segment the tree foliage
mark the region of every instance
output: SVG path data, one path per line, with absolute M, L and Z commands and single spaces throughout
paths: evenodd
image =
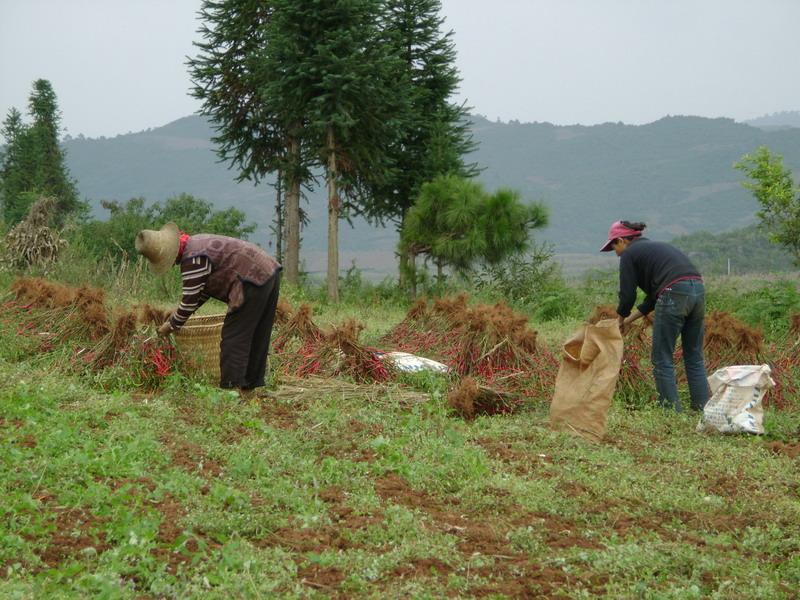
M 299 198 L 301 185 L 311 185 L 313 167 L 326 170 L 329 195 L 329 289 L 334 297 L 338 283 L 338 220 L 341 213 L 341 199 L 359 195 L 367 176 L 378 181 L 386 177 L 386 151 L 397 128 L 393 123 L 404 96 L 395 75 L 400 70 L 392 48 L 382 35 L 382 0 L 345 0 L 302 2 L 283 0 L 260 2 L 250 0 L 205 0 L 201 11 L 203 42 L 199 45 L 200 55 L 190 61 L 195 96 L 203 100 L 203 111 L 217 127 L 218 154 L 240 170 L 240 178 L 257 180 L 270 173 L 280 173 L 286 184 L 286 275 L 289 282 L 296 279 L 299 250 Z
M 746 154 L 735 166 L 749 177 L 750 181 L 744 182 L 743 186 L 753 192 L 761 207 L 757 215 L 770 234 L 770 240 L 787 248 L 792 254 L 796 264 L 800 267 L 800 196 L 793 180 L 791 171 L 783 166 L 783 160 L 781 156 L 770 152 L 767 147 L 762 146 L 753 154 Z
M 284 262 L 286 280 L 291 283 L 298 283 L 301 215 L 300 210 L 301 186 L 311 178 L 311 161 L 304 139 L 304 117 L 301 104 L 280 93 L 285 88 L 294 89 L 283 73 L 282 57 L 293 57 L 292 43 L 296 41 L 282 35 L 276 36 L 272 25 L 276 9 L 273 2 L 257 0 L 204 0 L 200 13 L 202 42 L 196 44 L 199 50 L 198 55 L 188 61 L 193 84 L 193 95 L 202 101 L 201 113 L 209 117 L 217 132 L 213 138 L 220 158 L 238 170 L 238 179 L 257 183 L 269 174 L 281 173 L 276 179 L 286 192 L 281 200 L 286 219 L 286 254 Z
M 19 112 L 15 108 L 11 109 L 3 125 L 2 133 L 7 143 L 0 172 L 2 188 L 3 217 L 8 224 L 14 224 L 23 219 L 34 200 L 42 196 L 56 198 L 54 221 L 61 224 L 67 216 L 86 209 L 78 199 L 76 184 L 70 177 L 65 162 L 65 157 L 59 141 L 60 125 L 60 112 L 58 108 L 56 95 L 49 81 L 40 78 L 34 82 L 28 107 L 32 122 L 25 125 Z
M 328 275 L 330 295 L 335 299 L 338 282 L 338 225 L 343 199 L 360 196 L 366 180 L 383 181 L 387 167 L 385 148 L 391 146 L 397 132 L 396 115 L 402 114 L 405 95 L 395 75 L 402 70 L 392 45 L 386 43 L 382 0 L 331 0 L 314 2 L 231 0 L 205 0 L 201 11 L 203 40 L 200 55 L 190 61 L 195 96 L 203 100 L 203 111 L 217 126 L 220 156 L 239 169 L 241 178 L 257 180 L 270 173 L 280 173 L 285 186 L 287 281 L 295 280 L 299 253 L 299 187 L 313 184 L 312 168 L 325 169 L 329 193 L 329 222 Z
M 268 49 L 259 59 L 260 71 L 264 83 L 259 91 L 264 102 L 284 109 L 289 121 L 296 124 L 294 135 L 305 163 L 325 170 L 328 193 L 328 288 L 331 299 L 338 297 L 338 221 L 347 203 L 362 194 L 366 178 L 382 180 L 388 170 L 386 148 L 391 145 L 397 130 L 396 115 L 401 114 L 405 96 L 402 87 L 397 85 L 398 60 L 385 40 L 380 26 L 382 19 L 382 0 L 342 0 L 300 3 L 293 0 L 273 0 L 271 17 L 263 30 Z
M 408 210 L 413 206 L 422 185 L 438 176 L 449 174 L 471 178 L 479 172 L 475 164 L 465 164 L 464 156 L 477 148 L 469 131 L 469 117 L 465 106 L 454 103 L 452 97 L 457 92 L 460 78 L 455 62 L 456 54 L 452 31 L 442 33 L 444 19 L 439 15 L 442 3 L 438 0 L 386 0 L 387 14 L 386 27 L 388 40 L 401 60 L 402 67 L 396 75 L 407 86 L 410 103 L 400 122 L 400 134 L 396 142 L 388 148 L 393 165 L 392 177 L 384 182 L 375 182 L 371 197 L 360 208 L 368 219 L 379 222 L 390 221 L 402 230 Z
M 754 224 L 748 227 L 717 233 L 703 231 L 681 236 L 673 239 L 671 243 L 683 250 L 702 273 L 726 275 L 728 271 L 732 274 L 775 272 L 794 270 L 792 256 L 786 249 L 769 241 L 769 234 L 761 224 Z
M 409 211 L 400 240 L 400 252 L 412 257 L 412 268 L 417 256 L 422 255 L 431 260 L 440 268 L 444 266 L 463 272 L 470 271 L 477 264 L 494 265 L 515 254 L 523 252 L 528 248 L 531 230 L 547 225 L 548 213 L 544 206 L 538 203 L 526 204 L 522 202 L 518 192 L 507 189 L 500 189 L 490 196 L 478 182 L 448 174 L 423 185 L 416 203 Z
M 245 239 L 255 230 L 255 224 L 245 224 L 245 213 L 233 208 L 214 212 L 212 203 L 188 194 L 181 194 L 166 200 L 163 204 L 157 202 L 149 206 L 145 206 L 145 200 L 141 198 L 133 198 L 124 203 L 113 201 L 102 203 L 103 207 L 111 213 L 107 221 L 92 221 L 83 225 L 73 234 L 90 254 L 98 258 L 109 256 L 115 259 L 122 259 L 136 256 L 134 241 L 137 233 L 143 229 L 157 229 L 167 222 L 175 222 L 181 230 L 190 234 L 203 233 L 211 233 Z

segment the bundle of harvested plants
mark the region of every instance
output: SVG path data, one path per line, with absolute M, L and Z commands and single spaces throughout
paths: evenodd
M 428 356 L 445 363 L 458 375 L 476 377 L 499 391 L 543 399 L 549 398 L 557 369 L 557 359 L 546 348 L 537 346 L 537 333 L 529 327 L 527 316 L 515 313 L 506 303 L 469 305 L 466 293 L 457 296 L 438 299 L 431 306 L 424 300 L 417 301 L 408 312 L 404 320 L 384 337 L 384 341 L 401 351 Z
M 460 416 L 466 419 L 471 419 L 479 415 L 509 414 L 514 412 L 524 405 L 524 400 L 521 396 L 479 384 L 477 380 L 471 377 L 464 377 L 448 392 L 447 401 L 449 406 Z
M 301 346 L 292 351 L 284 351 L 278 354 L 276 358 L 280 362 L 283 373 L 302 377 L 314 375 L 323 375 L 331 377 L 346 375 L 358 382 L 388 381 L 392 375 L 391 365 L 381 360 L 381 353 L 375 349 L 364 346 L 357 340 L 363 329 L 362 325 L 351 319 L 342 324 L 323 331 L 306 328 L 307 336 Z
M 32 204 L 25 218 L 11 229 L 5 239 L 5 251 L 1 261 L 13 269 L 23 270 L 33 267 L 50 268 L 57 260 L 61 252 L 67 245 L 67 241 L 61 238 L 57 232 L 49 227 L 58 201 L 51 197 L 42 197 Z

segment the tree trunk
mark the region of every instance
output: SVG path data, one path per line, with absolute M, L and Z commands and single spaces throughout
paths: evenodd
M 409 257 L 403 252 L 399 252 L 399 285 L 401 290 L 408 290 L 408 263 Z M 404 229 L 407 211 L 403 209 L 401 216 L 400 224 L 398 225 L 398 231 L 401 236 Z
M 293 285 L 299 285 L 299 261 L 300 227 L 299 207 L 300 191 L 300 181 L 294 176 L 286 176 L 286 183 L 285 207 L 286 213 L 286 254 L 284 268 L 285 281 Z M 299 144 L 296 138 L 290 138 L 288 145 L 289 153 L 293 160 L 299 161 Z
M 443 272 L 443 263 L 441 259 L 436 259 L 437 273 L 437 285 L 441 287 L 442 286 L 444 277 Z
M 416 254 L 409 254 L 408 259 L 410 266 L 410 282 L 411 298 L 415 299 L 417 295 L 417 287 L 416 258 Z
M 338 271 L 339 273 L 338 236 L 339 200 L 337 186 L 338 175 L 336 162 L 335 141 L 333 128 L 329 126 L 327 136 L 328 163 L 327 168 L 328 200 L 328 236 L 327 279 L 328 299 L 333 302 L 339 302 Z
M 285 226 L 284 221 L 284 216 L 285 212 L 283 203 L 282 192 L 283 179 L 281 170 L 277 172 L 276 193 L 276 225 L 275 229 L 276 239 L 276 259 L 283 264 L 284 260 L 283 243 L 283 238 Z

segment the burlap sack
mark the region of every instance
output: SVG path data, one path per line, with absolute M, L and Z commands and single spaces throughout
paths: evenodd
M 622 338 L 617 319 L 605 319 L 593 325 L 586 325 L 563 344 L 562 358 L 550 411 L 551 429 L 574 433 L 593 441 L 600 441 L 606 432 L 607 415 L 621 367 L 623 348 Z

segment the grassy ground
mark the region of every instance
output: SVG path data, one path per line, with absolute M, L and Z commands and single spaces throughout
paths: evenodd
M 0 498 L 0 598 L 362 597 L 367 598 L 509 597 L 550 598 L 794 598 L 800 586 L 799 414 L 769 413 L 767 438 L 694 434 L 696 416 L 612 408 L 607 442 L 595 445 L 548 430 L 545 401 L 518 415 L 463 421 L 448 415 L 442 395 L 443 381 L 423 378 L 409 386 L 359 387 L 347 383 L 282 381 L 273 397 L 247 403 L 200 382 L 174 377 L 158 396 L 134 392 L 100 393 L 89 382 L 50 372 L 42 361 L 0 362 Z
M 282 379 L 269 397 L 246 402 L 202 382 L 173 374 L 159 394 L 115 384 L 113 371 L 92 380 L 57 371 L 58 357 L 25 355 L 12 327 L 0 334 L 0 598 L 653 598 L 797 598 L 800 576 L 800 412 L 766 413 L 767 436 L 718 436 L 695 434 L 696 415 L 674 415 L 653 408 L 628 412 L 618 400 L 611 409 L 607 439 L 598 445 L 548 430 L 548 397 L 517 414 L 463 421 L 447 410 L 444 379 L 420 376 L 390 385 L 359 386 L 343 381 Z M 315 321 L 322 326 L 354 317 L 366 325 L 362 340 L 371 345 L 403 318 L 406 306 L 368 299 L 359 305 L 317 305 Z M 554 321 L 537 326 L 542 341 L 555 348 L 576 326 L 578 321 Z M 120 275 L 109 289 L 114 301 L 124 303 L 129 281 Z M 152 286 L 157 303 L 169 307 L 178 290 Z M 285 290 L 293 305 L 305 299 L 298 290 Z M 203 312 L 220 312 L 225 307 L 209 303 Z M 733 302 L 717 291 L 718 305 Z

